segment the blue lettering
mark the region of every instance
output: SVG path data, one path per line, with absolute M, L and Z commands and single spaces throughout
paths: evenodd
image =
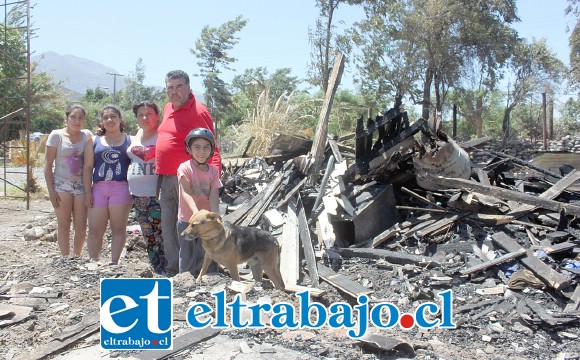
M 373 325 L 378 327 L 387 329 L 392 327 L 396 325 L 400 317 L 399 310 L 395 305 L 388 303 L 381 303 L 372 308 L 371 314 L 371 321 Z M 382 309 L 386 307 L 389 311 L 388 317 L 390 321 L 385 325 L 382 321 Z
M 358 304 L 354 307 L 358 313 L 359 332 L 357 333 L 352 329 L 347 332 L 348 336 L 352 338 L 360 338 L 365 335 L 368 327 L 368 296 L 364 295 L 360 295 L 357 300 Z
M 216 300 L 216 317 L 215 322 L 213 326 L 215 328 L 225 328 L 229 326 L 225 321 L 226 312 L 225 297 L 225 290 L 211 294 Z
M 205 321 L 198 321 L 198 316 L 205 315 L 211 313 L 211 309 L 209 305 L 205 303 L 194 303 L 189 309 L 187 313 L 187 322 L 191 327 L 196 328 L 203 328 L 209 325 L 211 318 L 209 317 L 206 318 Z M 199 309 L 199 311 L 196 310 Z
M 228 307 L 232 309 L 232 326 L 239 329 L 244 328 L 248 326 L 248 322 L 246 320 L 246 322 L 242 324 L 241 321 L 241 308 L 243 308 L 247 307 L 247 305 L 242 303 L 240 298 L 240 294 L 236 294 L 235 299 L 234 301 L 228 304 Z
M 317 329 L 321 327 L 326 323 L 327 315 L 326 308 L 322 305 L 318 303 L 310 303 L 310 299 L 309 292 L 304 291 L 295 295 L 300 298 L 300 328 L 306 327 L 310 328 Z M 317 312 L 316 316 L 317 320 L 315 324 L 310 323 L 310 315 L 312 308 Z
M 334 303 L 330 306 L 329 310 L 330 316 L 328 322 L 329 326 L 333 328 L 342 328 L 340 327 L 352 328 L 356 325 L 352 318 L 352 309 L 350 305 L 346 303 L 338 302 L 340 303 Z
M 425 319 L 425 308 L 431 314 L 436 314 L 438 311 L 438 306 L 434 303 L 428 302 L 430 303 L 425 303 L 418 306 L 415 312 L 415 320 L 418 327 L 425 328 L 431 328 L 436 327 L 440 320 L 437 320 L 430 322 Z
M 272 307 L 270 304 L 265 303 L 263 304 L 257 304 L 249 306 L 250 311 L 251 309 L 252 315 L 252 321 L 249 327 L 256 328 L 266 327 L 264 326 L 266 325 L 261 322 L 261 310 L 263 310 L 267 312 L 271 311 Z
M 438 294 L 443 300 L 441 309 L 442 313 L 442 317 L 441 324 L 438 326 L 441 328 L 456 329 L 456 324 L 452 322 L 453 312 L 453 307 L 452 309 L 453 297 L 452 290 L 450 289 L 445 291 Z
M 284 303 L 278 303 L 273 306 L 273 310 L 274 314 L 271 320 L 271 325 L 277 329 L 286 327 L 292 329 L 298 328 L 298 323 L 294 320 L 295 309 L 292 304 Z

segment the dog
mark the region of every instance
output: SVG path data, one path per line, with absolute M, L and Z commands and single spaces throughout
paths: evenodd
M 202 278 L 206 273 L 211 260 L 227 268 L 233 280 L 240 281 L 237 265 L 246 262 L 250 265 L 254 281 L 261 282 L 264 271 L 277 289 L 284 290 L 285 285 L 280 272 L 280 248 L 277 239 L 266 231 L 256 228 L 239 226 L 223 220 L 220 215 L 206 210 L 201 210 L 190 217 L 188 227 L 180 234 L 187 240 L 201 239 L 205 254 L 203 264 L 196 281 L 201 282 Z

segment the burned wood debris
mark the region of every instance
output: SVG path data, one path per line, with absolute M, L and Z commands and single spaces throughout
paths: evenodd
M 265 228 L 277 236 L 283 248 L 282 275 L 290 289 L 334 287 L 346 298 L 372 293 L 382 276 L 404 282 L 411 299 L 435 299 L 434 290 L 456 289 L 455 314 L 458 327 L 491 314 L 506 314 L 508 325 L 524 327 L 577 325 L 580 315 L 579 277 L 580 271 L 580 233 L 578 221 L 580 213 L 579 170 L 565 165 L 557 172 L 497 151 L 480 150 L 489 138 L 458 144 L 431 122 L 421 119 L 411 123 L 405 111 L 391 109 L 372 120 L 359 119 L 355 134 L 341 138 L 320 134 L 326 141 L 323 163 L 317 167 L 310 154 L 305 154 L 312 141 L 284 136 L 286 151 L 295 156 L 280 159 L 284 154 L 278 153 L 270 158 L 224 159 L 224 187 L 222 197 L 225 219 L 238 224 Z M 369 260 L 376 270 L 375 279 L 362 278 L 356 274 L 357 263 Z M 475 290 L 471 293 L 461 292 L 461 288 L 468 284 Z M 473 162 L 475 153 L 480 161 Z

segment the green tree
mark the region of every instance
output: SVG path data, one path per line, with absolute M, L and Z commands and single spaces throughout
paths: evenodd
M 144 85 L 146 67 L 143 63 L 142 58 L 139 58 L 136 63 L 135 70 L 125 77 L 125 88 L 119 92 L 119 105 L 124 109 L 132 109 L 133 106 L 138 103 L 145 100 L 149 100 L 160 103 L 162 99 L 163 92 L 155 89 L 155 87 Z
M 570 52 L 570 57 L 569 55 L 571 70 L 570 68 L 569 78 L 571 87 L 580 94 L 580 0 L 568 0 L 569 4 L 565 11 L 566 14 L 571 14 L 576 17 L 576 22 L 572 30 L 569 38 Z
M 10 114 L 20 109 L 27 109 L 27 78 L 30 70 L 30 98 L 28 98 L 30 125 L 30 131 L 48 132 L 61 126 L 64 113 L 64 98 L 59 84 L 54 83 L 51 75 L 34 71 L 35 63 L 31 64 L 29 69 L 26 40 L 27 36 L 26 9 L 26 3 L 14 5 L 6 15 L 6 22 L 0 24 L 0 93 L 2 97 L 0 104 L 0 116 Z M 15 139 L 25 130 L 26 114 L 23 110 L 4 120 L 9 120 L 8 139 Z
M 577 134 L 580 130 L 580 101 L 577 99 L 569 98 L 562 106 L 560 109 L 561 118 L 555 124 L 555 131 L 558 138 L 564 135 L 572 135 Z
M 511 112 L 515 109 L 518 104 L 524 103 L 529 96 L 534 93 L 543 93 L 547 85 L 556 90 L 559 83 L 563 78 L 566 67 L 547 46 L 545 39 L 537 40 L 535 39 L 530 43 L 522 39 L 516 48 L 509 65 L 512 76 L 508 89 L 506 104 L 503 116 L 502 127 L 503 140 L 506 141 L 510 138 L 510 120 Z
M 220 77 L 222 70 L 232 70 L 231 65 L 238 60 L 229 55 L 229 51 L 238 43 L 239 39 L 236 35 L 247 24 L 247 20 L 240 16 L 235 19 L 227 22 L 216 28 L 208 26 L 204 26 L 201 33 L 201 37 L 195 42 L 195 48 L 190 49 L 191 53 L 200 60 L 196 63 L 200 68 L 200 75 L 203 79 L 203 84 L 205 89 L 204 96 L 206 105 L 211 113 L 213 119 L 216 124 L 216 132 L 220 129 L 220 122 L 225 116 L 231 103 L 231 93 L 228 88 L 226 83 Z
M 363 2 L 366 17 L 353 28 L 353 40 L 361 49 L 361 54 L 357 56 L 356 63 L 362 79 L 361 90 L 367 99 L 377 98 L 384 99 L 388 96 L 395 97 L 395 105 L 399 104 L 403 97 L 408 97 L 416 104 L 423 105 L 422 118 L 428 118 L 431 110 L 442 111 L 448 91 L 457 85 L 464 71 L 476 60 L 485 66 L 486 76 L 492 76 L 500 68 L 505 57 L 506 50 L 498 46 L 497 36 L 514 37 L 508 26 L 512 22 L 517 20 L 514 0 L 468 2 L 460 0 L 438 0 L 372 1 Z
M 66 105 L 64 96 L 59 84 L 55 84 L 51 75 L 43 72 L 37 73 L 34 69 L 31 75 L 31 91 L 30 114 L 31 121 L 30 128 L 32 132 L 39 131 L 37 132 L 48 133 L 53 130 L 63 126 L 64 113 Z
M 351 51 L 350 42 L 346 35 L 337 34 L 334 22 L 334 16 L 335 12 L 341 3 L 345 4 L 356 3 L 359 1 L 337 0 L 316 0 L 316 6 L 319 10 L 319 16 L 316 22 L 314 29 L 309 29 L 309 38 L 311 45 L 311 58 L 308 73 L 308 80 L 312 85 L 317 86 L 326 94 L 329 78 L 332 71 L 333 63 L 335 55 L 340 52 L 347 58 Z
M 95 89 L 86 89 L 85 94 L 79 101 L 85 108 L 87 112 L 84 124 L 85 128 L 89 129 L 94 132 L 96 131 L 98 124 L 99 118 L 99 114 L 102 108 L 107 104 L 112 103 L 112 99 L 111 95 L 100 87 L 96 87 Z

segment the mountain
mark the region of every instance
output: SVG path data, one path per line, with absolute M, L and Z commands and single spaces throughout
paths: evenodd
M 56 82 L 63 81 L 62 87 L 71 91 L 73 96 L 77 93 L 84 95 L 87 89 L 93 89 L 97 87 L 109 88 L 112 93 L 114 79 L 112 75 L 106 73 L 118 74 L 116 70 L 94 61 L 82 58 L 72 55 L 61 55 L 57 53 L 49 51 L 32 57 L 31 60 L 37 63 L 36 71 L 50 73 Z M 116 80 L 116 90 L 124 89 L 125 83 L 123 77 L 117 75 Z
M 97 62 L 72 55 L 61 55 L 55 52 L 50 51 L 31 57 L 31 61 L 37 63 L 36 72 L 51 73 L 55 82 L 63 81 L 61 87 L 67 98 L 77 100 L 84 96 L 87 89 L 94 89 L 98 86 L 103 89 L 108 88 L 109 93 L 113 93 L 114 80 L 113 76 L 108 74 L 116 74 L 119 72 L 114 69 Z M 116 90 L 122 90 L 125 86 L 125 82 L 124 77 L 116 76 Z M 204 97 L 202 93 L 194 90 L 192 90 L 197 100 L 203 103 Z M 163 91 L 165 87 L 157 86 L 152 86 L 159 91 Z

